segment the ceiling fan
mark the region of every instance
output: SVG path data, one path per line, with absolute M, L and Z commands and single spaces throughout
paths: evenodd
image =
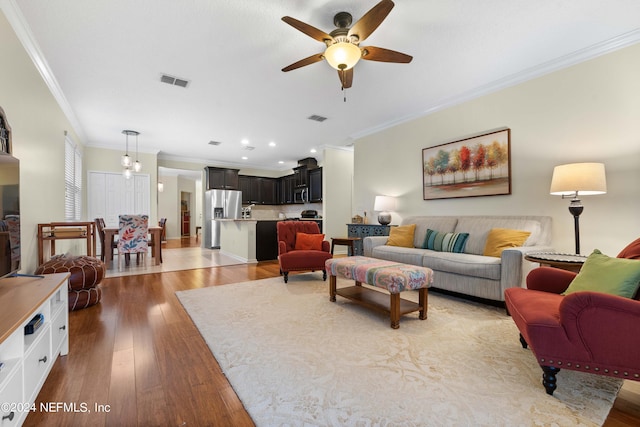
M 325 58 L 329 65 L 338 71 L 338 75 L 343 89 L 351 88 L 353 80 L 353 67 L 361 59 L 383 62 L 402 63 L 408 63 L 412 61 L 412 56 L 392 50 L 371 46 L 362 47 L 358 45 L 372 34 L 395 6 L 392 0 L 382 0 L 352 26 L 352 15 L 347 12 L 340 12 L 334 16 L 334 24 L 337 28 L 328 34 L 310 25 L 288 16 L 282 17 L 283 21 L 314 39 L 327 44 L 324 52 L 312 55 L 281 69 L 286 72 L 321 61 Z

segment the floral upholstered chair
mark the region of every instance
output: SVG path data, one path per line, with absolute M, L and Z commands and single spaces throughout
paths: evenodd
M 139 263 L 139 258 L 148 252 L 148 215 L 119 215 L 119 229 L 117 246 L 119 259 L 120 263 L 120 254 L 125 254 L 125 260 L 127 266 L 129 254 L 135 253 Z

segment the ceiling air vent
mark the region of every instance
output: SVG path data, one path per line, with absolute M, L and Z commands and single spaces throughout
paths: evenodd
M 212 140 L 207 143 L 210 145 L 218 146 L 222 144 L 221 143 L 220 141 L 214 141 Z
M 312 115 L 307 118 L 310 120 L 316 121 L 318 122 L 322 122 L 326 120 L 328 118 L 318 115 Z
M 246 150 L 251 151 L 255 149 L 255 147 L 253 146 L 249 146 L 247 145 L 242 147 L 244 148 L 242 149 Z
M 161 77 L 160 81 L 164 83 L 181 87 L 186 88 L 190 81 L 183 79 L 164 74 Z

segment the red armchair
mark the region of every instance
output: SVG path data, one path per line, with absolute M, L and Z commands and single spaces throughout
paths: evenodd
M 312 271 L 321 270 L 323 273 L 323 280 L 326 280 L 327 275 L 325 267 L 325 260 L 332 258 L 330 251 L 330 243 L 323 238 L 307 239 L 310 236 L 301 236 L 297 243 L 298 232 L 306 235 L 321 234 L 317 223 L 313 221 L 281 221 L 277 223 L 278 257 L 281 275 L 282 273 L 286 284 L 288 281 L 288 274 L 292 271 Z M 312 244 L 308 245 L 306 240 L 317 240 Z
M 510 288 L 505 291 L 505 301 L 507 309 L 520 331 L 520 340 L 524 349 L 529 345 L 543 371 L 543 384 L 547 393 L 552 395 L 557 386 L 556 375 L 561 368 L 626 379 L 640 381 L 640 340 L 636 339 L 638 328 L 640 324 L 640 304 L 638 292 L 633 299 L 592 291 L 583 291 L 562 295 L 577 273 L 548 267 L 541 267 L 531 271 L 527 278 L 527 288 Z M 631 250 L 632 245 L 640 249 L 640 238 L 619 253 L 618 258 L 640 258 L 640 250 Z

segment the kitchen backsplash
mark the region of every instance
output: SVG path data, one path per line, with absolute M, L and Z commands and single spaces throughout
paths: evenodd
M 252 208 L 251 215 L 251 219 L 262 220 L 269 220 L 280 219 L 281 212 L 285 218 L 300 218 L 302 210 L 317 210 L 319 218 L 323 216 L 323 203 L 304 203 L 306 204 L 286 205 L 281 206 L 267 205 L 263 206 L 257 205 Z

